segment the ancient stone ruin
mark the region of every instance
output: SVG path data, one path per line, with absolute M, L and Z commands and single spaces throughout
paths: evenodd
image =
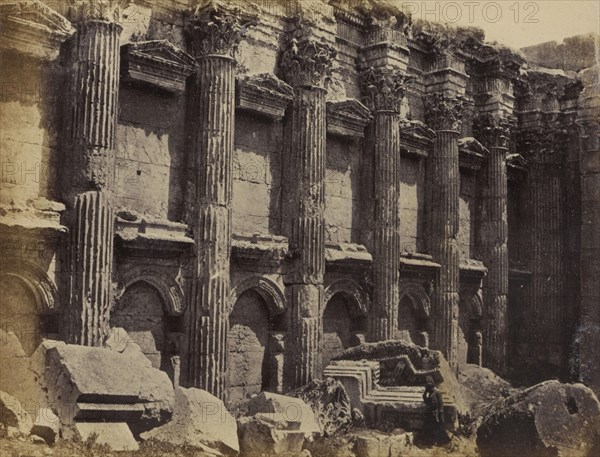
M 0 1 L 0 60 L 1 64 L 0 139 L 2 174 L 0 185 L 0 323 L 4 361 L 17 373 L 44 372 L 58 389 L 64 379 L 78 379 L 58 393 L 72 402 L 70 411 L 56 411 L 47 391 L 40 401 L 37 379 L 16 387 L 3 380 L 0 390 L 30 407 L 41 406 L 64 422 L 109 421 L 127 425 L 130 436 L 170 434 L 155 427 L 172 419 L 186 424 L 193 435 L 196 425 L 174 407 L 192 408 L 209 394 L 240 415 L 258 393 L 285 394 L 329 375 L 344 385 L 353 404 L 346 415 L 363 414 L 366 422 L 406 409 L 405 426 L 417 426 L 424 372 L 455 386 L 457 376 L 469 363 L 485 367 L 515 382 L 530 385 L 550 378 L 580 382 L 600 394 L 600 87 L 592 37 L 580 38 L 587 52 L 579 58 L 567 44 L 516 50 L 485 41 L 483 31 L 413 19 L 389 2 L 332 0 L 300 1 L 108 0 Z M 150 384 L 136 378 L 117 379 L 125 359 L 138 357 Z M 459 409 L 454 387 L 446 392 L 449 408 Z M 244 427 L 259 430 L 263 423 L 253 415 Z M 405 363 L 400 382 L 393 370 L 401 359 Z M 117 370 L 85 377 L 100 366 Z M 40 419 L 41 433 L 57 434 Z

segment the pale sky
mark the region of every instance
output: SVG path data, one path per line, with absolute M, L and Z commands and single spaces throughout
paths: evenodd
M 586 33 L 600 31 L 600 1 L 582 0 L 539 0 L 535 1 L 521 0 L 458 0 L 454 1 L 438 0 L 416 0 L 398 2 L 405 11 L 413 12 L 413 17 L 448 23 L 455 25 L 472 25 L 484 29 L 487 41 L 495 41 L 516 48 L 552 41 L 562 42 L 563 38 Z

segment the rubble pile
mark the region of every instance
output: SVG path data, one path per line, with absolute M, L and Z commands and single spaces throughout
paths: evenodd
M 308 384 L 291 392 L 290 395 L 300 398 L 306 402 L 314 411 L 319 423 L 323 436 L 330 436 L 336 433 L 346 431 L 353 425 L 353 414 L 350 399 L 343 385 L 338 381 L 332 378 L 327 378 L 323 380 L 314 380 Z

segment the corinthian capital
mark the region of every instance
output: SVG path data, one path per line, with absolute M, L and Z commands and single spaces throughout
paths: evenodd
M 223 55 L 233 57 L 241 40 L 249 27 L 257 23 L 257 15 L 243 10 L 239 7 L 228 3 L 212 1 L 205 1 L 197 5 L 193 12 L 188 18 L 185 29 L 190 52 L 195 57 L 210 55 Z
M 123 11 L 129 2 L 128 0 L 77 0 L 73 2 L 65 2 L 65 15 L 72 23 L 83 23 L 95 21 L 107 22 L 121 24 L 123 16 Z
M 363 71 L 360 76 L 360 81 L 363 93 L 363 101 L 365 105 L 373 111 L 391 111 L 399 113 L 403 97 L 404 98 L 406 87 L 414 78 L 407 75 L 400 70 L 389 67 L 372 67 Z
M 312 34 L 312 27 L 302 19 L 296 19 L 295 26 L 286 38 L 280 60 L 279 65 L 284 80 L 293 86 L 310 86 L 325 87 L 330 79 L 336 54 L 335 49 L 326 42 L 315 39 Z
M 475 137 L 480 141 L 488 148 L 496 147 L 497 148 L 508 148 L 511 133 L 516 125 L 516 118 L 513 116 L 495 116 L 488 113 L 478 115 L 474 120 L 473 129 Z
M 447 130 L 460 131 L 464 109 L 472 103 L 464 97 L 459 95 L 451 97 L 436 93 L 428 95 L 425 99 L 426 117 L 426 123 L 434 130 Z

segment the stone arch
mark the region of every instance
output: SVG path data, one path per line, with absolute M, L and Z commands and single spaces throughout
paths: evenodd
M 323 303 L 326 305 L 334 295 L 341 294 L 350 299 L 348 302 L 349 306 L 349 314 L 351 318 L 364 317 L 368 315 L 369 309 L 369 300 L 367 295 L 363 288 L 355 281 L 350 279 L 343 279 L 334 282 L 325 289 Z M 325 306 L 324 306 L 322 312 L 324 314 Z
M 153 287 L 160 296 L 165 307 L 166 314 L 170 316 L 182 316 L 186 308 L 186 303 L 183 289 L 178 278 L 166 274 L 157 268 L 137 267 L 133 267 L 123 273 L 120 278 L 119 293 L 117 298 L 120 298 L 125 292 L 128 287 L 138 282 L 144 282 Z
M 260 276 L 252 276 L 237 283 L 231 290 L 228 305 L 228 314 L 231 314 L 235 305 L 240 297 L 246 292 L 250 290 L 256 291 L 262 298 L 265 302 L 271 315 L 274 316 L 281 314 L 285 311 L 287 306 L 284 292 L 278 284 L 268 278 Z
M 40 314 L 52 314 L 57 312 L 57 288 L 54 282 L 50 278 L 45 271 L 32 263 L 25 261 L 10 261 L 3 264 L 0 276 L 19 281 L 28 289 L 35 299 L 36 306 Z
M 55 285 L 46 272 L 33 263 L 21 260 L 17 261 L 13 260 L 3 264 L 0 274 L 0 325 L 3 330 L 13 332 L 19 340 L 25 353 L 29 355 L 33 353 L 44 337 L 58 332 L 57 307 L 57 291 Z
M 229 314 L 229 326 L 227 336 L 227 393 L 228 403 L 234 407 L 244 400 L 260 392 L 265 384 L 269 374 L 268 367 L 270 352 L 269 346 L 274 324 L 273 315 L 265 297 L 264 291 L 257 287 L 248 287 L 239 294 Z
M 361 287 L 353 280 L 344 279 L 335 282 L 326 289 L 324 295 L 324 305 L 322 311 L 323 335 L 323 346 L 321 354 L 322 364 L 325 368 L 331 359 L 349 347 L 354 346 L 362 341 L 361 337 L 366 331 L 366 318 L 368 314 L 368 300 L 367 295 Z
M 166 345 L 166 311 L 165 300 L 157 287 L 143 279 L 131 283 L 126 286 L 113 307 L 110 318 L 111 327 L 120 327 L 126 330 L 133 341 L 137 343 L 155 368 L 167 369 L 168 365 L 165 357 Z
M 422 319 L 427 319 L 430 317 L 431 309 L 431 301 L 429 296 L 424 289 L 422 285 L 414 283 L 410 283 L 401 288 L 399 302 L 408 297 L 411 301 L 413 305 L 413 310 L 417 318 Z

